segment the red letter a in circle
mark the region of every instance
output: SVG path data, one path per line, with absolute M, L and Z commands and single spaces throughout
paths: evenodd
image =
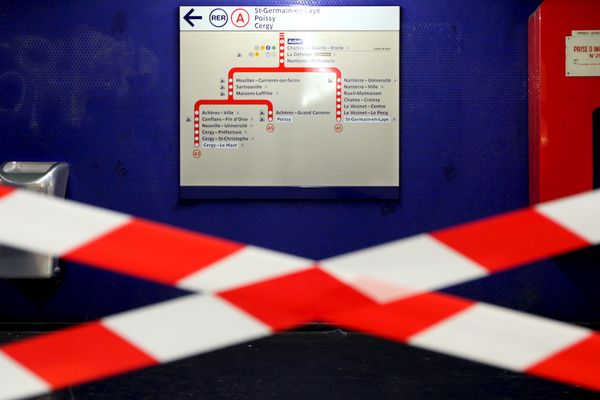
M 249 13 L 244 9 L 238 8 L 231 13 L 231 21 L 233 25 L 239 28 L 245 27 L 248 23 L 250 19 Z

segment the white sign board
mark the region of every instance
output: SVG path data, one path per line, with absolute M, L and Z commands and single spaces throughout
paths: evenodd
M 596 77 L 600 76 L 600 31 L 573 31 L 571 36 L 566 36 L 566 75 L 570 77 Z
M 180 7 L 180 181 L 182 197 L 191 198 L 305 197 L 309 198 L 352 197 L 397 198 L 399 185 L 400 7 Z

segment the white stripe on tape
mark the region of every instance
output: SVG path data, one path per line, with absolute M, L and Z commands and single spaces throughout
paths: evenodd
M 314 266 L 314 261 L 252 246 L 248 246 L 216 262 L 209 267 L 202 269 L 178 282 L 177 286 L 187 289 L 214 292 L 226 290 L 277 277 L 308 269 Z
M 600 243 L 600 191 L 573 196 L 568 198 L 546 203 L 536 206 L 536 210 L 540 213 L 571 230 L 574 233 L 582 237 L 591 243 L 595 244 Z
M 251 340 L 271 334 L 271 329 L 248 314 L 220 298 L 209 295 L 191 295 L 185 297 L 130 311 L 103 319 L 102 324 L 131 343 L 161 362 L 167 362 Z
M 435 325 L 410 338 L 409 343 L 416 346 L 512 370 L 521 371 L 567 347 L 580 341 L 592 334 L 589 330 L 571 325 L 506 309 L 488 304 L 478 303 L 462 312 Z
M 11 228 L 0 230 L 0 242 L 6 245 L 16 247 L 38 253 L 50 254 L 59 256 L 121 226 L 128 223 L 131 216 L 73 202 L 67 202 L 63 200 L 23 190 L 19 190 L 0 200 L 0 223 Z
M 475 263 L 427 234 L 417 236 L 328 259 L 321 262 L 322 268 L 342 281 L 375 300 L 381 302 L 387 302 L 399 299 L 414 292 L 434 290 L 485 276 L 489 273 Z M 380 285 L 364 284 L 368 281 L 386 283 L 389 289 L 382 292 Z M 391 289 L 391 285 L 398 285 L 398 291 L 395 295 Z
M 1 351 L 0 352 L 0 376 L 2 379 L 2 385 L 0 388 L 0 399 L 5 400 L 17 398 L 28 397 L 42 394 L 48 392 L 51 388 L 42 380 Z

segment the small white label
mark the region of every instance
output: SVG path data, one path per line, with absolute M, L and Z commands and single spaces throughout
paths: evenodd
M 344 118 L 344 122 L 351 123 L 390 123 L 390 117 L 365 116 L 349 116 Z
M 600 30 L 588 31 L 579 31 L 573 30 L 572 32 L 572 36 L 583 36 L 587 37 L 592 36 L 600 36 Z
M 292 123 L 293 121 L 293 117 L 289 116 L 276 116 L 276 122 L 283 123 Z
M 566 76 L 571 77 L 589 77 L 600 76 L 600 31 L 573 31 L 571 36 L 566 36 Z

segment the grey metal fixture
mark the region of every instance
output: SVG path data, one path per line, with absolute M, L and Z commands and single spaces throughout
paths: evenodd
M 15 186 L 53 196 L 64 197 L 69 173 L 69 167 L 67 163 L 61 162 L 22 162 L 13 161 L 0 164 L 0 184 Z M 59 272 L 58 260 L 48 255 L 31 253 L 0 245 L 0 278 L 51 278 Z

